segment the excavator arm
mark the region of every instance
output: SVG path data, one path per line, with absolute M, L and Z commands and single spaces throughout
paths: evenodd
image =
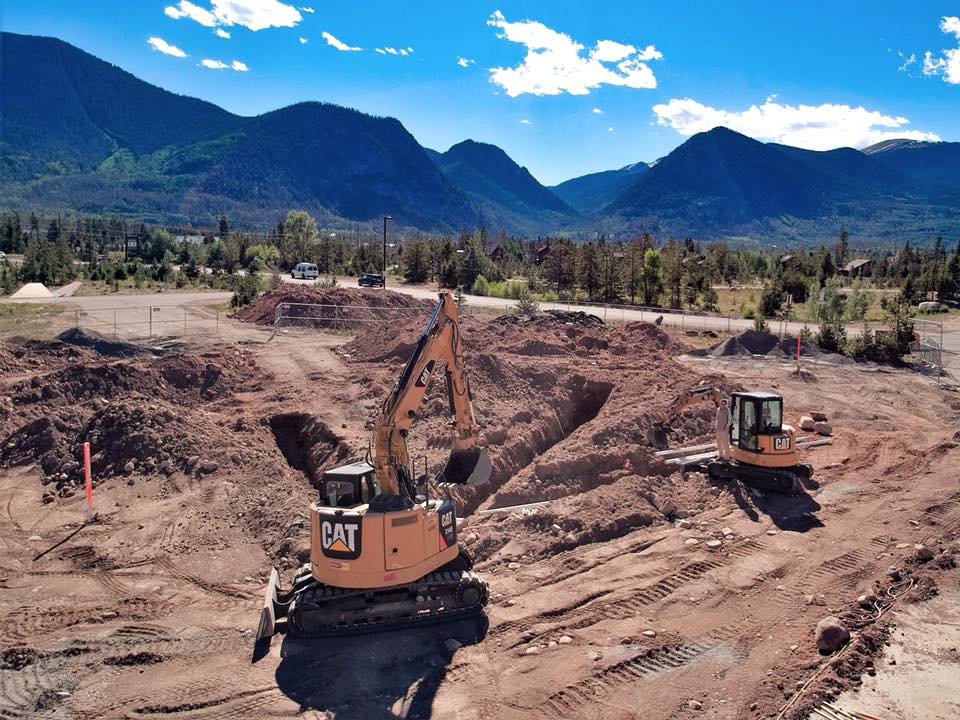
M 476 485 L 485 483 L 490 475 L 491 466 L 487 449 L 478 447 L 479 429 L 475 421 L 471 403 L 472 399 L 463 356 L 456 304 L 449 292 L 443 292 L 427 326 L 391 393 L 382 406 L 374 427 L 373 440 L 373 462 L 383 495 L 414 496 L 407 437 L 432 377 L 442 364 L 444 370 L 450 410 L 452 417 L 449 426 L 452 438 L 452 453 L 443 474 L 445 482 Z
M 724 396 L 720 389 L 712 387 L 696 387 L 685 390 L 677 395 L 665 411 L 660 414 L 658 419 L 662 426 L 669 426 L 688 408 L 701 402 L 710 401 L 718 407 Z

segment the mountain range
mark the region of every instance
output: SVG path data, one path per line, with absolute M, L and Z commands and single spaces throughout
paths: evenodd
M 319 102 L 301 103 L 253 117 L 238 116 L 204 101 L 167 92 L 58 39 L 0 33 L 0 210 L 114 213 L 162 223 L 210 226 L 224 212 L 235 226 L 270 226 L 292 209 L 306 209 L 327 226 L 391 215 L 403 226 L 444 233 L 481 225 L 523 235 L 554 233 L 623 236 L 648 229 L 659 234 L 794 243 L 816 242 L 833 237 L 845 226 L 854 237 L 884 241 L 927 241 L 934 236 L 960 233 L 960 143 L 890 140 L 859 151 L 848 148 L 819 152 L 757 141 L 722 127 L 693 136 L 657 163 L 634 162 L 619 169 L 585 175 L 547 188 L 497 146 L 466 139 L 443 152 L 422 147 L 398 120 Z

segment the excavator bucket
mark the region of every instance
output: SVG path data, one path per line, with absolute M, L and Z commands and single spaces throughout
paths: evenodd
M 448 483 L 478 486 L 486 484 L 489 480 L 492 470 L 492 464 L 487 447 L 453 450 L 443 471 L 443 481 Z

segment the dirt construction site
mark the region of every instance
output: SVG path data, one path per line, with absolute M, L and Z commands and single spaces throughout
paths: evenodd
M 430 317 L 432 303 L 382 290 L 322 290 L 280 287 L 223 322 L 219 338 L 135 345 L 78 331 L 58 341 L 9 340 L 0 351 L 0 718 L 254 718 L 646 718 L 960 718 L 960 396 L 945 384 L 905 369 L 839 362 L 805 348 L 800 374 L 782 345 L 731 338 L 711 349 L 651 323 L 610 324 L 573 313 L 499 318 L 464 309 L 461 328 L 476 417 L 494 466 L 487 486 L 454 488 L 459 536 L 491 590 L 484 616 L 412 629 L 317 640 L 276 635 L 266 652 L 254 655 L 254 637 L 270 568 L 277 567 L 286 586 L 310 555 L 309 507 L 325 470 L 366 455 L 373 421 Z M 784 421 L 797 425 L 802 414 L 821 413 L 829 419 L 830 441 L 800 449 L 816 481 L 799 496 L 762 492 L 671 463 L 653 444 L 651 430 L 677 393 L 701 382 L 728 390 L 763 390 L 784 396 Z M 434 473 L 448 454 L 448 407 L 442 381 L 431 384 L 409 439 L 414 462 Z M 714 440 L 715 407 L 690 407 L 671 428 L 670 447 L 700 447 Z M 329 320 L 273 326 L 278 302 L 329 303 L 358 308 Z M 817 649 L 817 625 L 831 616 L 846 626 L 851 638 L 832 651 Z M 87 523 L 82 443 L 89 442 L 96 518 Z

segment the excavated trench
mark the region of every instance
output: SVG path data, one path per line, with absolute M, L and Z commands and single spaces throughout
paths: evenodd
M 302 473 L 313 487 L 320 490 L 319 482 L 323 472 L 327 469 L 346 460 L 350 453 L 348 446 L 324 423 L 311 414 L 298 412 L 276 414 L 267 420 L 279 449 L 292 469 Z
M 457 488 L 455 493 L 459 511 L 466 515 L 475 510 L 510 479 L 556 445 L 562 442 L 582 426 L 596 418 L 608 400 L 615 387 L 612 383 L 596 381 L 577 375 L 569 379 L 554 400 L 545 408 L 518 413 L 502 428 L 487 432 L 482 440 L 490 447 L 493 458 L 493 468 L 489 484 L 478 488 Z

